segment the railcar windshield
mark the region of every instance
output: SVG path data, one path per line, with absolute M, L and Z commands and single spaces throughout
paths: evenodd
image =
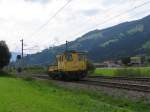
M 66 60 L 68 61 L 72 61 L 73 60 L 72 55 L 72 53 L 66 53 Z

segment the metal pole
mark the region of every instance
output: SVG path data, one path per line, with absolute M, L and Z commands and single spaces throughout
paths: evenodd
M 23 39 L 21 40 L 22 46 L 22 59 L 24 54 L 23 51 L 23 47 L 24 43 Z

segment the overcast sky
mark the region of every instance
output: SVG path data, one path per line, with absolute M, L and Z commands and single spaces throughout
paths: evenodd
M 41 25 L 45 24 L 49 19 L 52 16 L 62 7 L 69 1 L 67 0 L 0 0 L 0 40 L 5 40 L 9 46 L 11 51 L 20 52 L 21 43 L 20 42 L 21 38 L 23 38 L 25 42 L 24 49 L 34 48 L 34 52 L 39 51 L 50 46 L 57 45 L 64 43 L 66 40 L 70 41 L 75 39 L 87 32 L 96 29 L 101 29 L 105 28 L 127 21 L 135 20 L 141 18 L 150 14 L 150 2 L 145 4 L 141 7 L 126 13 L 123 13 L 126 11 L 136 7 L 146 2 L 150 1 L 150 0 L 73 0 L 62 10 L 58 13 L 56 17 L 47 24 L 40 30 Z M 33 53 L 32 49 L 25 52 L 28 53 Z M 119 14 L 123 14 L 120 16 L 115 18 L 113 17 Z

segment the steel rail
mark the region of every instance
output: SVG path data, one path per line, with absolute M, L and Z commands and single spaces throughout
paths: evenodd
M 138 81 L 149 81 L 150 83 L 150 77 L 129 77 L 119 76 L 121 77 L 117 76 L 89 76 L 86 78 L 92 78 L 90 79 L 94 78 L 105 79 L 112 79 L 121 80 L 125 80 Z
M 124 89 L 136 91 L 143 92 L 150 92 L 150 86 L 148 85 L 134 84 L 123 83 L 115 82 L 102 81 L 98 81 L 86 80 L 81 80 L 83 81 L 78 81 L 77 83 L 90 85 L 99 86 L 103 86 L 115 88 Z

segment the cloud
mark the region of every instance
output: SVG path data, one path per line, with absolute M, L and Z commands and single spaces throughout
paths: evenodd
M 101 11 L 98 9 L 93 9 L 89 10 L 84 10 L 81 12 L 87 16 L 93 16 L 99 13 Z
M 105 7 L 106 6 L 118 5 L 122 3 L 129 2 L 129 0 L 123 1 L 125 0 L 110 0 L 112 1 L 108 0 L 103 0 L 102 3 Z M 132 1 L 133 0 L 131 0 L 131 1 Z
M 32 2 L 44 4 L 48 3 L 50 0 L 23 0 L 27 2 Z

